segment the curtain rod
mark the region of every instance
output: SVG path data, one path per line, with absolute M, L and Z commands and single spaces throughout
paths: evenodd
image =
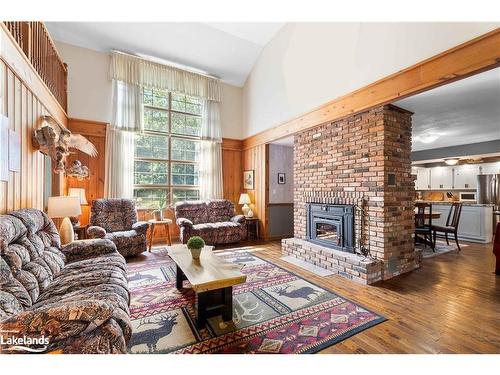
M 167 66 L 174 69 L 186 71 L 192 74 L 195 74 L 200 76 L 218 80 L 221 80 L 218 77 L 193 71 L 188 68 L 186 69 L 181 68 L 171 65 L 162 63 L 154 60 L 128 53 L 117 50 L 112 49 L 111 52 L 117 53 L 120 54 L 134 58 L 145 61 L 155 63 L 161 65 Z

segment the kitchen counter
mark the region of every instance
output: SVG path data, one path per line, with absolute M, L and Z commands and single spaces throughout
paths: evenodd
M 492 204 L 480 204 L 472 202 L 460 202 L 438 201 L 418 200 L 414 201 L 417 203 L 421 202 L 424 203 L 430 203 L 434 205 L 450 205 L 453 203 L 462 203 L 463 206 L 482 207 L 494 207 L 494 205 Z

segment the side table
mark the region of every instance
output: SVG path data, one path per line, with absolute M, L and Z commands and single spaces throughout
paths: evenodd
M 153 219 L 152 219 L 148 221 L 151 225 L 150 229 L 149 230 L 149 252 L 151 252 L 155 229 L 158 226 L 164 226 L 167 234 L 167 241 L 169 246 L 173 245 L 172 244 L 171 242 L 170 229 L 170 224 L 172 224 L 172 220 L 170 219 L 165 219 L 160 221 Z
M 74 226 L 73 228 L 75 236 L 75 240 L 82 240 L 86 239 L 86 232 L 89 225 L 77 225 L 79 226 Z
M 255 239 L 259 239 L 259 219 L 255 217 L 251 217 L 251 218 L 246 217 L 246 222 L 245 220 L 247 232 L 247 240 L 249 240 L 251 236 Z

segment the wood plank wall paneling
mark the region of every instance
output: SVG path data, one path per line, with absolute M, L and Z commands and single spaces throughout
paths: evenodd
M 241 205 L 238 204 L 239 198 L 243 190 L 243 174 L 242 153 L 243 141 L 239 140 L 229 139 L 224 138 L 222 145 L 222 155 L 223 177 L 223 197 L 233 202 L 237 213 L 241 214 Z
M 32 143 L 32 135 L 34 130 L 39 127 L 41 116 L 49 114 L 46 107 L 31 90 L 2 59 L 0 63 L 0 112 L 9 118 L 10 129 L 15 131 L 21 135 L 21 172 L 9 172 L 9 181 L 0 181 L 0 213 L 6 213 L 17 209 L 31 207 L 44 210 L 44 182 L 45 170 L 44 155 L 34 149 Z
M 269 181 L 268 176 L 269 154 L 269 146 L 266 144 L 243 150 L 243 170 L 254 170 L 254 190 L 245 190 L 250 196 L 254 213 L 260 220 L 259 224 L 260 237 L 266 240 L 268 237 L 268 199 Z
M 89 168 L 90 178 L 81 181 L 72 177 L 66 177 L 66 185 L 67 189 L 72 188 L 84 188 L 86 193 L 86 198 L 89 205 L 82 207 L 82 215 L 80 219 L 81 225 L 89 224 L 90 206 L 93 200 L 105 197 L 104 196 L 105 166 L 105 156 L 106 128 L 107 124 L 102 122 L 70 118 L 68 121 L 68 128 L 72 133 L 84 135 L 88 140 L 94 144 L 98 152 L 98 156 L 94 158 L 82 152 L 78 151 L 68 157 L 68 166 L 75 160 L 79 160 L 84 165 Z M 64 191 L 67 195 L 68 190 Z

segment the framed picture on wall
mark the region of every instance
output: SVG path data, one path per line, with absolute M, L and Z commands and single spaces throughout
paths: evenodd
M 244 189 L 253 190 L 254 188 L 254 170 L 248 170 L 243 172 L 243 187 Z
M 9 177 L 9 121 L 7 117 L 0 115 L 0 181 L 8 181 Z
M 285 184 L 286 182 L 286 178 L 285 173 L 278 173 L 278 184 Z

